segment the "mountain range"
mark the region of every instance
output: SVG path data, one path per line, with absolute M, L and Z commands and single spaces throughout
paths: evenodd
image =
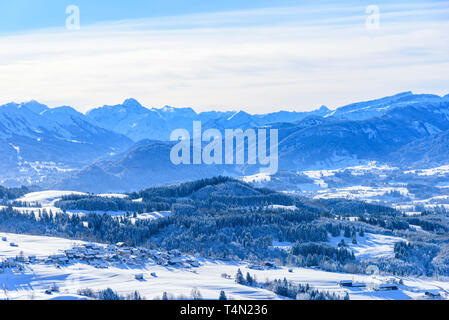
M 240 165 L 213 166 L 203 165 L 173 165 L 168 158 L 173 142 L 168 142 L 171 131 L 180 127 L 191 130 L 193 121 L 201 121 L 204 128 L 215 128 L 221 131 L 225 129 L 269 127 L 279 129 L 279 165 L 281 170 L 300 170 L 342 167 L 374 160 L 399 166 L 418 167 L 447 164 L 449 132 L 449 95 L 443 96 L 405 92 L 393 96 L 352 104 L 331 110 L 323 106 L 311 112 L 296 112 L 282 111 L 261 115 L 252 115 L 243 111 L 214 111 L 198 113 L 191 108 L 146 108 L 134 99 L 128 99 L 119 105 L 99 107 L 83 114 L 70 107 L 49 108 L 35 101 L 24 103 L 10 103 L 0 107 L 0 150 L 2 157 L 0 164 L 0 183 L 10 185 L 38 183 L 45 186 L 96 192 L 105 191 L 128 191 L 150 186 L 195 179 L 215 175 L 241 176 L 258 172 L 258 166 Z
M 168 141 L 172 131 L 179 128 L 192 129 L 192 121 L 201 121 L 204 128 L 233 129 L 238 128 L 245 129 L 265 125 L 276 122 L 291 122 L 298 121 L 312 115 L 319 116 L 326 116 L 331 111 L 323 105 L 320 109 L 309 112 L 295 112 L 281 111 L 273 113 L 261 115 L 251 115 L 243 111 L 229 111 L 225 112 L 213 111 L 197 113 L 191 108 L 175 108 L 167 106 L 159 109 L 155 108 L 147 108 L 143 106 L 135 99 L 127 99 L 121 105 L 105 106 L 91 110 L 86 113 L 86 117 L 97 126 L 125 135 L 136 142 L 144 139 Z
M 81 168 L 105 156 L 121 152 L 132 146 L 133 141 L 125 136 L 92 124 L 83 114 L 70 107 L 64 106 L 51 109 L 35 101 L 19 104 L 11 103 L 0 106 L 0 151 L 2 158 L 0 162 L 1 176 L 3 180 L 7 179 L 18 180 L 25 179 L 26 182 L 33 182 L 45 175 L 57 172 L 63 172 L 69 168 Z

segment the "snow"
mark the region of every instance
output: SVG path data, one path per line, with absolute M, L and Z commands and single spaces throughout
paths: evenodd
M 355 166 L 343 167 L 338 169 L 324 170 L 313 170 L 301 172 L 312 179 L 319 179 L 323 177 L 327 177 L 332 176 L 339 172 L 350 171 L 352 175 L 362 175 L 370 172 L 377 171 L 393 171 L 399 169 L 385 164 L 381 164 L 374 161 L 371 161 L 365 164 Z
M 403 187 L 375 187 L 363 186 L 360 185 L 356 186 L 352 186 L 343 188 L 333 189 L 328 189 L 320 190 L 314 198 L 317 199 L 325 199 L 338 198 L 355 199 L 366 200 L 384 196 L 390 192 L 398 192 L 402 195 L 405 196 L 409 195 L 408 189 Z
M 218 265 L 213 263 L 206 265 L 201 273 L 196 273 L 191 270 L 182 270 L 174 268 L 168 268 L 151 264 L 137 270 L 115 267 L 104 269 L 98 269 L 86 264 L 77 263 L 63 268 L 58 268 L 46 265 L 33 265 L 32 270 L 20 275 L 11 276 L 7 284 L 7 297 L 11 299 L 29 299 L 33 292 L 36 299 L 58 298 L 63 300 L 65 296 L 75 297 L 78 290 L 88 288 L 96 291 L 110 288 L 122 295 L 128 294 L 136 290 L 147 299 L 151 299 L 162 296 L 165 291 L 176 296 L 182 295 L 189 296 L 193 288 L 197 287 L 204 298 L 217 299 L 220 291 L 224 290 L 228 296 L 238 299 L 277 299 L 276 295 L 270 291 L 256 288 L 251 288 L 236 284 L 233 280 L 228 280 L 221 278 L 220 274 L 226 270 L 236 272 L 235 266 Z M 59 288 L 61 293 L 54 293 L 50 296 L 44 294 L 43 292 L 55 283 Z M 135 280 L 135 273 L 144 273 L 144 280 Z M 6 277 L 0 274 L 0 283 Z M 154 271 L 158 277 L 150 276 Z
M 161 109 L 163 112 L 167 112 L 172 113 L 176 110 L 172 107 L 166 106 Z
M 277 205 L 270 205 L 265 208 L 272 210 L 289 210 L 294 211 L 299 209 L 296 206 L 292 205 L 293 206 Z
M 352 238 L 336 237 L 331 237 L 330 244 L 336 247 L 342 238 L 344 239 L 348 249 L 354 252 L 354 254 L 357 258 L 364 259 L 387 258 L 394 257 L 394 247 L 395 243 L 400 242 L 407 242 L 407 240 L 399 237 L 390 236 L 378 234 L 365 233 L 364 237 L 357 236 L 356 238 L 358 243 L 356 244 L 352 244 Z
M 276 248 L 281 249 L 288 250 L 294 245 L 292 244 L 294 243 L 285 241 L 283 242 L 277 241 L 273 241 L 272 246 L 272 248 Z
M 98 194 L 96 195 L 100 197 L 111 198 L 119 198 L 124 199 L 128 198 L 128 195 L 124 194 L 112 193 L 108 193 L 106 194 Z
M 312 170 L 300 172 L 297 172 L 305 175 L 314 181 L 314 183 L 324 189 L 328 188 L 328 186 L 323 179 L 323 177 L 329 177 L 333 176 L 337 173 L 343 172 L 347 170 L 351 172 L 352 175 L 357 176 L 363 175 L 372 172 L 389 171 L 393 171 L 397 169 L 396 167 L 391 167 L 387 165 L 378 163 L 374 161 L 371 161 L 361 165 L 344 167 L 336 169 L 324 170 Z
M 37 216 L 37 212 L 45 210 L 48 212 L 50 211 L 54 213 L 60 213 L 63 211 L 55 206 L 55 203 L 59 200 L 64 196 L 71 195 L 88 195 L 87 193 L 72 191 L 50 190 L 47 191 L 35 192 L 27 194 L 17 200 L 22 202 L 33 203 L 37 203 L 42 207 L 15 207 L 13 208 L 23 213 L 31 214 L 33 212 Z M 105 197 L 121 198 L 124 199 L 129 197 L 125 194 L 117 194 L 110 193 L 106 194 L 99 194 L 96 196 Z M 123 216 L 128 212 L 124 211 L 99 211 L 99 212 L 108 214 L 112 216 Z M 88 214 L 90 211 L 82 210 L 69 210 L 65 212 L 70 215 L 72 214 L 83 215 Z M 157 218 L 162 217 L 155 214 L 152 218 Z
M 264 173 L 260 173 L 258 174 L 247 176 L 242 177 L 241 180 L 248 183 L 253 183 L 268 182 L 271 180 L 271 176 L 268 174 Z
M 25 271 L 13 272 L 9 269 L 0 274 L 0 284 L 4 289 L 0 291 L 0 299 L 52 299 L 56 300 L 85 299 L 77 294 L 79 289 L 103 290 L 109 287 L 123 296 L 136 290 L 147 299 L 161 297 L 164 292 L 177 296 L 181 295 L 189 296 L 193 288 L 198 288 L 205 299 L 217 299 L 220 291 L 225 291 L 226 295 L 233 299 L 280 299 L 281 297 L 265 289 L 245 286 L 236 283 L 233 277 L 239 267 L 245 275 L 248 271 L 260 281 L 288 278 L 287 279 L 296 283 L 309 284 L 314 288 L 343 295 L 347 292 L 352 300 L 365 299 L 423 299 L 425 291 L 438 290 L 446 299 L 449 282 L 427 279 L 401 278 L 404 283 L 395 291 L 376 291 L 372 287 L 389 281 L 390 277 L 379 275 L 364 275 L 337 273 L 305 268 L 279 268 L 260 270 L 250 269 L 246 263 L 216 261 L 200 258 L 201 264 L 198 268 L 168 267 L 158 265 L 151 261 L 139 267 L 134 267 L 121 265 L 98 268 L 88 264 L 79 262 L 59 267 L 53 264 L 35 263 L 25 265 Z M 0 235 L 18 244 L 17 248 L 11 247 L 5 242 L 0 243 L 0 257 L 11 257 L 23 251 L 25 255 L 35 255 L 39 257 L 57 253 L 82 242 L 56 238 L 1 233 Z M 341 288 L 338 283 L 343 280 L 350 280 L 367 283 L 367 288 Z M 59 292 L 54 292 L 50 295 L 44 294 L 46 290 L 55 284 L 59 288 Z M 144 280 L 135 280 L 136 274 L 143 274 Z M 223 273 L 231 275 L 231 279 L 222 278 Z M 155 272 L 156 276 L 150 274 Z
M 29 193 L 22 197 L 16 200 L 23 202 L 35 202 L 39 203 L 43 206 L 51 206 L 53 205 L 55 201 L 59 200 L 61 197 L 69 195 L 88 195 L 85 193 L 74 191 L 68 191 L 52 190 L 48 190 L 50 191 L 45 191 Z
M 403 172 L 405 173 L 418 174 L 416 175 L 423 176 L 443 175 L 444 175 L 449 173 L 449 165 L 443 165 L 445 166 L 435 167 L 437 168 L 424 169 L 410 170 Z
M 14 149 L 16 150 L 17 154 L 20 154 L 20 147 L 14 145 L 10 143 L 10 146 Z
M 46 256 L 54 254 L 60 254 L 63 250 L 68 249 L 74 246 L 74 244 L 78 245 L 85 242 L 53 237 L 34 236 L 28 235 L 22 235 L 6 233 L 0 233 L 0 238 L 6 237 L 8 241 L 0 241 L 0 260 L 3 258 L 20 256 L 21 251 L 25 256 L 29 256 L 33 255 L 38 257 L 42 256 Z M 17 247 L 10 246 L 11 242 L 20 245 Z
M 133 223 L 137 220 L 153 220 L 168 217 L 171 215 L 171 211 L 162 211 L 158 212 L 155 212 L 138 214 L 136 218 L 131 218 L 131 220 Z
M 228 119 L 227 117 L 227 121 L 228 121 L 232 120 L 235 116 L 241 112 L 242 111 L 237 111 L 239 112 L 234 112 Z

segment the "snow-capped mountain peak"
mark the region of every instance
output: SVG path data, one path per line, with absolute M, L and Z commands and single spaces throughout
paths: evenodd
M 129 98 L 125 100 L 122 105 L 125 107 L 132 108 L 143 108 L 143 107 L 136 99 L 132 98 Z

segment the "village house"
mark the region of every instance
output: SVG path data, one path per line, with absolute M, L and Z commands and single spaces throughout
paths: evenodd
M 48 257 L 48 261 L 51 263 L 63 264 L 67 264 L 69 261 L 69 260 L 66 255 L 62 254 L 58 254 L 56 255 L 52 255 Z
M 200 265 L 198 261 L 193 261 L 189 263 L 191 264 L 190 265 L 193 267 L 199 267 Z
M 378 286 L 378 290 L 398 290 L 398 286 L 396 284 L 386 283 L 382 283 L 384 284 L 379 284 Z
M 138 280 L 144 280 L 144 276 L 143 273 L 137 273 L 139 274 L 135 274 L 135 279 Z
M 123 243 L 118 243 L 118 245 L 109 245 L 105 247 L 90 243 L 80 246 L 76 246 L 70 249 L 64 251 L 64 255 L 54 255 L 49 257 L 47 262 L 51 263 L 66 264 L 75 259 L 80 259 L 98 268 L 107 268 L 106 262 L 115 263 L 122 263 L 130 265 L 142 265 L 146 262 L 151 260 L 160 265 L 166 266 L 169 265 L 181 267 L 200 267 L 199 262 L 192 256 L 182 256 L 180 250 L 172 250 L 168 252 L 163 252 L 152 249 L 144 248 L 140 247 L 136 248 L 128 247 Z
M 342 287 L 357 287 L 362 288 L 360 287 L 365 287 L 367 286 L 366 283 L 360 282 L 355 282 L 352 280 L 343 280 L 339 282 L 339 285 Z
M 428 289 L 430 290 L 426 290 L 425 295 L 426 296 L 432 298 L 437 298 L 441 297 L 441 294 L 439 290 L 435 289 Z

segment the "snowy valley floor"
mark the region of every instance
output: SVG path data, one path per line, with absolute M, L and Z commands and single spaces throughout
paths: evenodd
M 55 264 L 39 262 L 25 264 L 25 269 L 21 271 L 7 269 L 0 273 L 0 299 L 87 299 L 77 294 L 79 289 L 103 290 L 109 287 L 123 296 L 136 290 L 147 299 L 160 298 L 165 291 L 175 296 L 189 296 L 193 288 L 198 288 L 204 299 L 216 299 L 222 289 L 230 299 L 283 299 L 269 290 L 241 285 L 235 282 L 234 277 L 239 267 L 245 275 L 248 271 L 260 281 L 286 278 L 297 283 L 308 284 L 319 290 L 334 292 L 343 295 L 347 292 L 351 300 L 368 299 L 424 299 L 426 291 L 439 292 L 443 298 L 448 298 L 449 282 L 405 277 L 395 278 L 396 282 L 401 278 L 403 283 L 398 290 L 389 291 L 375 290 L 374 285 L 391 281 L 392 277 L 343 274 L 304 268 L 284 268 L 256 270 L 243 263 L 227 262 L 199 259 L 200 267 L 174 267 L 158 265 L 151 261 L 141 266 L 110 265 L 106 268 L 97 268 L 84 262 L 77 262 L 59 266 Z M 41 259 L 54 254 L 60 254 L 76 245 L 80 245 L 84 242 L 57 238 L 0 233 L 0 238 L 6 238 L 6 241 L 0 241 L 0 261 L 12 257 L 33 255 Z M 341 280 L 349 280 L 367 283 L 367 288 L 343 288 L 338 285 Z M 44 293 L 53 286 L 59 287 L 59 292 Z M 141 281 L 136 279 L 137 274 L 143 274 Z M 228 274 L 232 278 L 223 278 L 224 273 Z

